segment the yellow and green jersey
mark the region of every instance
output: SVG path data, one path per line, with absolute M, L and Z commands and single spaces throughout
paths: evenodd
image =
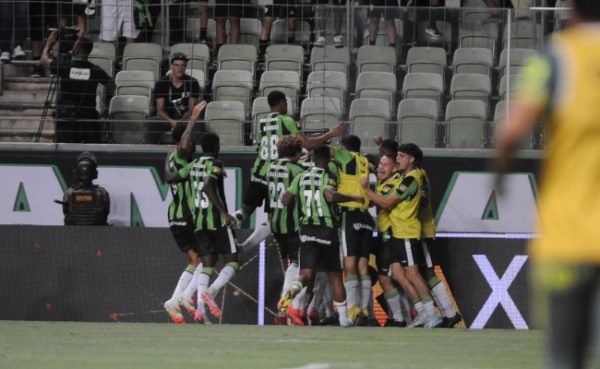
M 189 178 L 191 186 L 191 194 L 189 202 L 195 224 L 195 231 L 215 230 L 224 226 L 226 222 L 224 218 L 216 207 L 209 199 L 203 188 L 209 180 L 215 180 L 215 190 L 217 197 L 221 200 L 222 204 L 226 207 L 224 187 L 224 170 L 222 162 L 209 156 L 202 156 L 187 165 L 179 171 L 180 176 L 185 179 Z
M 394 238 L 403 239 L 417 239 L 421 238 L 421 224 L 418 218 L 418 212 L 421 198 L 422 180 L 422 174 L 418 169 L 414 169 L 403 176 L 396 189 L 396 194 L 400 200 L 396 206 L 391 210 L 390 215 L 392 226 L 392 234 Z
M 286 135 L 294 135 L 301 132 L 299 123 L 289 116 L 277 113 L 273 113 L 269 116 L 258 121 L 258 130 L 256 139 L 258 143 L 258 155 L 252 169 L 252 174 L 254 178 L 261 181 L 265 181 L 267 170 L 271 162 L 278 159 L 277 144 L 280 138 Z
M 266 177 L 268 190 L 268 201 L 270 202 L 269 213 L 269 218 L 271 229 L 273 233 L 287 234 L 296 232 L 299 227 L 299 210 L 294 201 L 289 206 L 284 206 L 281 202 L 281 198 L 287 189 L 291 184 L 294 178 L 304 171 L 302 167 L 286 158 L 282 159 L 278 159 L 271 163 L 267 171 Z
M 542 168 L 539 202 L 540 230 L 541 237 L 533 241 L 530 251 L 533 258 L 541 262 L 559 263 L 596 264 L 600 262 L 600 248 L 597 243 L 600 236 L 600 193 L 598 189 L 600 174 L 600 87 L 600 29 L 594 24 L 582 24 L 570 28 L 553 36 L 548 53 L 532 60 L 523 70 L 523 78 L 515 98 L 528 104 L 532 104 L 549 113 L 545 158 Z
M 421 238 L 435 238 L 436 232 L 436 227 L 431 204 L 430 193 L 430 185 L 428 176 L 425 170 L 421 168 L 417 168 L 421 173 L 422 180 L 421 197 L 420 204 L 418 212 L 418 218 L 421 224 Z
M 368 177 L 370 172 L 369 165 L 367 158 L 356 153 L 342 148 L 334 147 L 334 158 L 338 165 L 339 173 L 339 181 L 337 191 L 343 195 L 362 196 L 365 202 L 361 203 L 354 201 L 337 204 L 343 208 L 351 208 L 368 209 L 368 198 L 365 193 L 360 184 L 360 177 Z
M 334 228 L 337 224 L 336 205 L 327 202 L 323 193 L 327 189 L 335 191 L 337 187 L 337 179 L 334 174 L 327 170 L 316 167 L 311 168 L 311 169 L 296 176 L 287 191 L 296 196 L 297 206 L 299 206 L 300 220 L 300 225 L 307 225 L 324 226 L 328 228 Z
M 191 196 L 191 188 L 189 180 L 183 180 L 179 182 L 170 184 L 170 190 L 173 197 L 168 209 L 168 219 L 170 225 L 179 225 L 186 220 L 185 215 L 190 209 L 188 205 L 188 200 Z M 181 157 L 176 149 L 175 149 L 169 153 L 167 158 L 169 167 L 172 172 L 177 173 L 189 163 L 186 158 Z
M 378 183 L 376 191 L 379 195 L 387 198 L 388 197 L 396 193 L 396 190 L 400 183 L 401 175 L 396 171 L 391 177 L 385 180 Z M 392 226 L 390 215 L 390 211 L 387 209 L 379 208 L 377 214 L 377 226 L 378 232 L 383 233 L 389 231 Z

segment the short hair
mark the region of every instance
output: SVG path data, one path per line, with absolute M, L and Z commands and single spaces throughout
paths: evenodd
M 355 135 L 348 135 L 344 137 L 343 137 L 341 141 L 341 144 L 350 151 L 357 152 L 359 152 L 361 147 L 361 141 L 359 137 Z
M 201 146 L 204 153 L 214 153 L 218 148 L 220 144 L 220 139 L 218 135 L 214 133 L 210 132 L 204 134 L 201 140 Z
M 597 0 L 573 0 L 573 4 L 579 17 L 586 22 L 596 21 L 600 20 L 600 2 Z
M 78 44 L 78 53 L 81 54 L 86 55 L 86 56 L 90 54 L 93 48 L 93 41 L 88 38 L 83 37 L 79 39 Z
M 286 100 L 286 96 L 283 92 L 276 90 L 271 92 L 270 92 L 267 98 L 269 106 L 272 108 L 279 104 L 282 101 Z
M 392 139 L 386 139 L 384 140 L 383 140 L 380 146 L 386 153 L 394 157 L 397 155 L 399 143 Z
M 285 135 L 278 141 L 277 146 L 278 153 L 279 157 L 291 157 L 298 154 L 302 152 L 303 144 L 301 139 L 296 135 Z
M 324 144 L 319 144 L 313 148 L 312 157 L 314 161 L 320 160 L 329 161 L 331 158 L 330 147 Z
M 398 151 L 407 154 L 411 156 L 415 159 L 415 165 L 419 165 L 422 162 L 423 158 L 423 153 L 422 151 L 416 144 L 412 143 L 405 143 L 407 144 L 402 144 L 398 147 Z

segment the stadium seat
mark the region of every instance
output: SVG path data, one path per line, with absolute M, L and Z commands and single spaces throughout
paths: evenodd
M 346 108 L 347 81 L 345 73 L 334 71 L 319 71 L 317 72 L 311 72 L 308 77 L 307 82 L 306 90 L 308 97 L 317 97 L 322 96 L 338 98 L 340 100 L 342 111 L 345 112 Z
M 511 74 L 509 75 L 504 75 L 501 79 L 499 87 L 499 96 L 501 100 L 506 100 L 512 98 L 506 94 L 510 93 L 511 94 L 516 92 L 519 86 L 519 82 L 522 76 L 518 74 Z M 508 84 L 510 84 L 510 90 L 508 90 Z
M 536 49 L 541 46 L 543 39 L 543 34 L 542 25 L 530 19 L 522 20 L 516 20 L 516 19 L 511 22 L 510 33 L 510 47 L 513 48 Z M 508 28 L 506 26 L 503 41 L 504 39 L 503 47 L 508 47 Z
M 265 70 L 274 70 L 297 71 L 302 81 L 304 61 L 304 51 L 301 46 L 297 45 L 277 44 L 279 45 L 271 45 L 266 49 L 265 56 Z
M 425 98 L 434 100 L 440 107 L 442 102 L 442 95 L 444 91 L 443 86 L 443 81 L 441 76 L 437 74 L 427 73 L 410 73 L 405 76 L 403 84 L 403 95 L 405 99 L 412 98 L 422 99 Z
M 249 71 L 254 75 L 257 56 L 257 51 L 256 47 L 252 45 L 230 44 L 225 44 L 220 47 L 218 55 L 218 70 L 236 70 Z
M 148 71 L 128 70 L 118 72 L 115 79 L 116 86 L 115 95 L 129 95 L 146 96 L 151 100 L 155 81 L 152 72 Z
M 477 100 L 454 100 L 449 102 L 446 108 L 446 134 L 447 146 L 450 148 L 479 148 L 483 147 L 484 139 L 484 127 L 486 120 L 487 112 L 486 107 L 484 102 Z
M 214 74 L 212 89 L 213 96 L 212 101 L 237 101 L 243 104 L 245 113 L 249 111 L 252 99 L 253 83 L 252 75 L 249 71 L 239 70 L 219 70 Z
M 343 113 L 339 99 L 332 97 L 311 97 L 303 100 L 301 108 L 300 117 L 302 121 L 303 128 L 309 130 L 314 130 L 335 127 L 340 121 Z
M 352 133 L 358 136 L 361 140 L 364 147 L 370 147 L 375 146 L 371 139 L 376 136 L 380 136 L 384 138 L 390 137 L 391 108 L 389 100 L 374 98 L 358 98 L 353 101 L 350 108 L 349 119 Z
M 487 75 L 491 77 L 493 66 L 493 56 L 491 50 L 486 48 L 458 48 L 455 52 L 453 58 L 453 74 L 472 73 Z
M 160 67 L 162 60 L 162 49 L 160 45 L 151 43 L 130 43 L 125 46 L 123 54 L 123 70 L 145 70 L 153 72 L 155 81 L 160 78 Z
M 207 75 L 208 67 L 210 63 L 210 50 L 206 44 L 196 43 L 180 43 L 172 46 L 169 59 L 177 52 L 181 52 L 185 54 L 189 60 L 188 59 L 187 65 L 187 69 L 201 70 L 205 76 Z
M 290 114 L 296 113 L 297 111 L 300 88 L 300 80 L 298 72 L 288 71 L 265 71 L 262 75 L 260 80 L 259 91 L 261 96 L 267 96 L 272 91 L 279 90 L 292 100 L 292 105 L 288 106 Z
M 488 107 L 491 94 L 491 84 L 490 77 L 482 74 L 464 73 L 466 74 L 461 74 L 455 75 L 452 79 L 450 90 L 451 98 L 453 100 L 482 100 Z
M 359 48 L 357 59 L 357 73 L 368 72 L 384 72 L 395 73 L 396 63 L 396 51 L 394 48 L 386 46 L 378 46 L 364 45 Z
M 494 23 L 483 25 L 480 23 L 462 23 L 459 28 L 459 47 L 464 48 L 466 47 L 471 48 L 486 48 L 491 50 L 493 56 L 496 57 L 497 43 L 499 36 L 498 29 L 498 25 Z
M 259 44 L 259 37 L 262 26 L 262 22 L 258 19 L 252 18 L 240 18 L 240 31 L 238 41 L 239 44 L 254 45 L 258 50 Z M 227 28 L 227 32 L 230 36 L 230 23 L 228 18 L 226 26 Z M 231 42 L 231 40 L 228 41 Z
M 106 111 L 106 88 L 103 84 L 98 84 L 96 92 L 96 109 L 99 115 L 99 117 L 105 117 Z
M 186 25 L 185 36 L 187 40 L 195 41 L 199 41 L 200 37 L 200 22 L 198 17 L 194 17 L 190 18 L 186 18 Z M 209 18 L 207 28 L 207 38 L 209 45 L 213 45 L 216 38 L 216 22 L 213 18 Z
M 445 69 L 447 65 L 446 53 L 444 49 L 439 47 L 413 47 L 408 50 L 406 64 L 408 73 L 432 73 L 439 74 L 443 77 L 445 73 Z
M 311 51 L 310 62 L 312 72 L 313 71 L 338 71 L 348 75 L 349 68 L 351 64 L 351 58 L 349 49 L 346 47 L 336 48 L 332 45 L 327 45 L 324 47 L 313 47 Z
M 116 59 L 116 51 L 115 47 L 113 43 L 105 42 L 94 42 L 92 50 L 88 58 L 89 61 L 103 69 L 109 76 L 114 77 L 114 67 Z
M 253 138 L 257 137 L 256 128 L 259 128 L 257 124 L 259 120 L 265 118 L 271 114 L 271 109 L 268 103 L 267 97 L 263 96 L 258 96 L 260 97 L 255 98 L 252 105 L 252 110 L 251 114 L 253 126 Z M 291 99 L 288 97 L 286 97 L 289 106 L 291 106 Z
M 509 66 L 510 66 L 509 74 L 517 74 L 521 72 L 521 68 L 525 66 L 529 59 L 538 55 L 537 51 L 532 49 L 511 48 L 502 50 L 500 57 L 499 64 L 500 75 L 503 76 L 505 75 Z M 510 62 L 508 59 L 510 53 Z
M 246 114 L 244 105 L 240 102 L 236 101 L 214 101 L 209 103 L 206 108 L 205 117 L 207 124 L 208 130 L 219 135 L 221 146 L 239 146 L 243 145 L 243 131 Z
M 427 148 L 431 148 L 435 147 L 436 137 L 436 126 L 435 124 L 438 119 L 439 108 L 437 104 L 434 100 L 426 99 L 404 99 L 398 105 L 397 113 L 398 129 L 398 138 L 399 142 L 411 142 L 416 144 L 421 147 Z
M 382 17 L 379 22 L 378 31 L 375 44 L 377 46 L 388 46 L 390 43 L 389 36 L 388 38 L 385 21 Z M 404 25 L 403 21 L 403 17 L 401 14 L 400 18 L 396 18 L 394 21 L 396 32 L 397 47 L 400 47 L 401 42 L 397 42 L 403 39 Z M 362 45 L 369 45 L 370 41 L 370 37 L 368 29 L 364 29 L 362 40 Z M 403 8 L 399 8 L 401 13 L 404 11 Z
M 150 114 L 150 99 L 146 96 L 115 96 L 110 100 L 109 117 L 111 123 L 112 141 L 116 143 L 125 144 L 139 144 L 144 143 L 144 126 Z
M 273 44 L 288 44 L 288 24 L 286 19 L 278 19 L 273 22 L 270 35 L 270 39 Z M 311 41 L 311 28 L 309 23 L 305 21 L 296 20 L 295 25 L 295 29 L 294 44 L 309 45 Z
M 505 116 L 506 112 L 506 101 L 499 101 L 495 107 L 494 120 L 494 126 L 497 132 L 499 121 Z M 534 136 L 533 138 L 534 129 L 530 129 L 528 134 L 523 137 L 520 143 L 520 149 L 532 149 L 534 142 Z
M 356 98 L 376 98 L 388 100 L 390 108 L 394 104 L 397 87 L 396 77 L 395 74 L 386 72 L 363 72 L 359 74 L 356 85 Z

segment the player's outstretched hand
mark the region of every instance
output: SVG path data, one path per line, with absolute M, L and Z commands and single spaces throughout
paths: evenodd
M 364 176 L 363 175 L 360 179 L 360 184 L 363 189 L 364 189 L 368 188 L 369 184 L 369 180 L 368 177 Z
M 345 130 L 345 128 L 343 124 L 338 124 L 338 125 L 334 127 L 330 130 L 332 137 L 336 137 L 341 135 L 344 134 Z
M 200 116 L 202 112 L 206 107 L 208 104 L 207 102 L 203 100 L 195 105 L 192 112 L 192 116 L 191 116 L 194 121 L 198 119 Z
M 232 228 L 235 227 L 237 222 L 235 217 L 227 213 L 227 214 L 224 215 L 224 217 L 228 226 Z

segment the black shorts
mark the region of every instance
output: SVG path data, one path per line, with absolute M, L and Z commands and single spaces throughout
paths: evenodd
M 431 238 L 427 238 L 425 239 L 421 239 L 421 266 L 428 268 L 432 268 L 436 264 L 433 257 L 431 251 L 430 253 L 430 249 L 432 246 L 434 241 L 435 240 Z
M 422 256 L 421 248 L 421 244 L 419 239 L 398 239 L 392 237 L 391 241 L 392 258 L 393 262 L 398 262 L 404 267 L 416 265 L 420 265 Z
M 274 236 L 277 241 L 281 256 L 283 260 L 289 258 L 291 262 L 298 263 L 299 241 L 299 237 L 297 233 L 284 234 L 278 233 L 274 233 Z
M 276 17 L 281 18 L 295 18 L 297 13 L 296 0 L 273 0 L 273 5 L 266 5 L 265 10 L 264 16 Z
M 252 175 L 243 200 L 243 204 L 257 208 L 261 206 L 264 202 L 264 209 L 267 214 L 269 209 L 268 192 L 268 188 L 265 180 Z
M 233 231 L 228 227 L 222 227 L 216 230 L 210 230 L 198 231 L 194 233 L 194 236 L 198 246 L 198 252 L 201 256 L 205 256 L 213 254 L 216 255 L 224 255 L 237 253 L 237 248 Z
M 368 258 L 374 227 L 374 222 L 372 217 L 367 210 L 351 209 L 341 208 L 341 230 L 340 241 L 343 257 L 353 256 L 354 257 L 363 257 Z
M 241 18 L 243 14 L 243 9 L 245 4 L 247 0 L 215 0 L 214 17 L 236 17 Z
M 198 251 L 196 241 L 194 235 L 194 222 L 190 219 L 183 219 L 181 220 L 175 220 L 170 222 L 170 229 L 173 236 L 178 246 L 182 252 L 187 253 L 187 251 L 192 250 Z
M 390 276 L 391 271 L 390 266 L 394 261 L 392 260 L 391 237 L 390 231 L 380 234 L 375 242 L 377 246 L 375 254 L 376 258 L 377 273 L 380 275 Z
M 300 230 L 300 240 L 299 265 L 300 269 L 311 269 L 315 270 L 317 266 L 322 267 L 325 272 L 338 272 L 342 271 L 340 252 L 337 229 L 318 226 L 303 226 Z
M 382 17 L 386 20 L 393 20 L 400 17 L 398 2 L 396 0 L 370 0 L 370 6 L 368 12 L 368 17 L 371 18 L 371 17 L 378 18 Z

